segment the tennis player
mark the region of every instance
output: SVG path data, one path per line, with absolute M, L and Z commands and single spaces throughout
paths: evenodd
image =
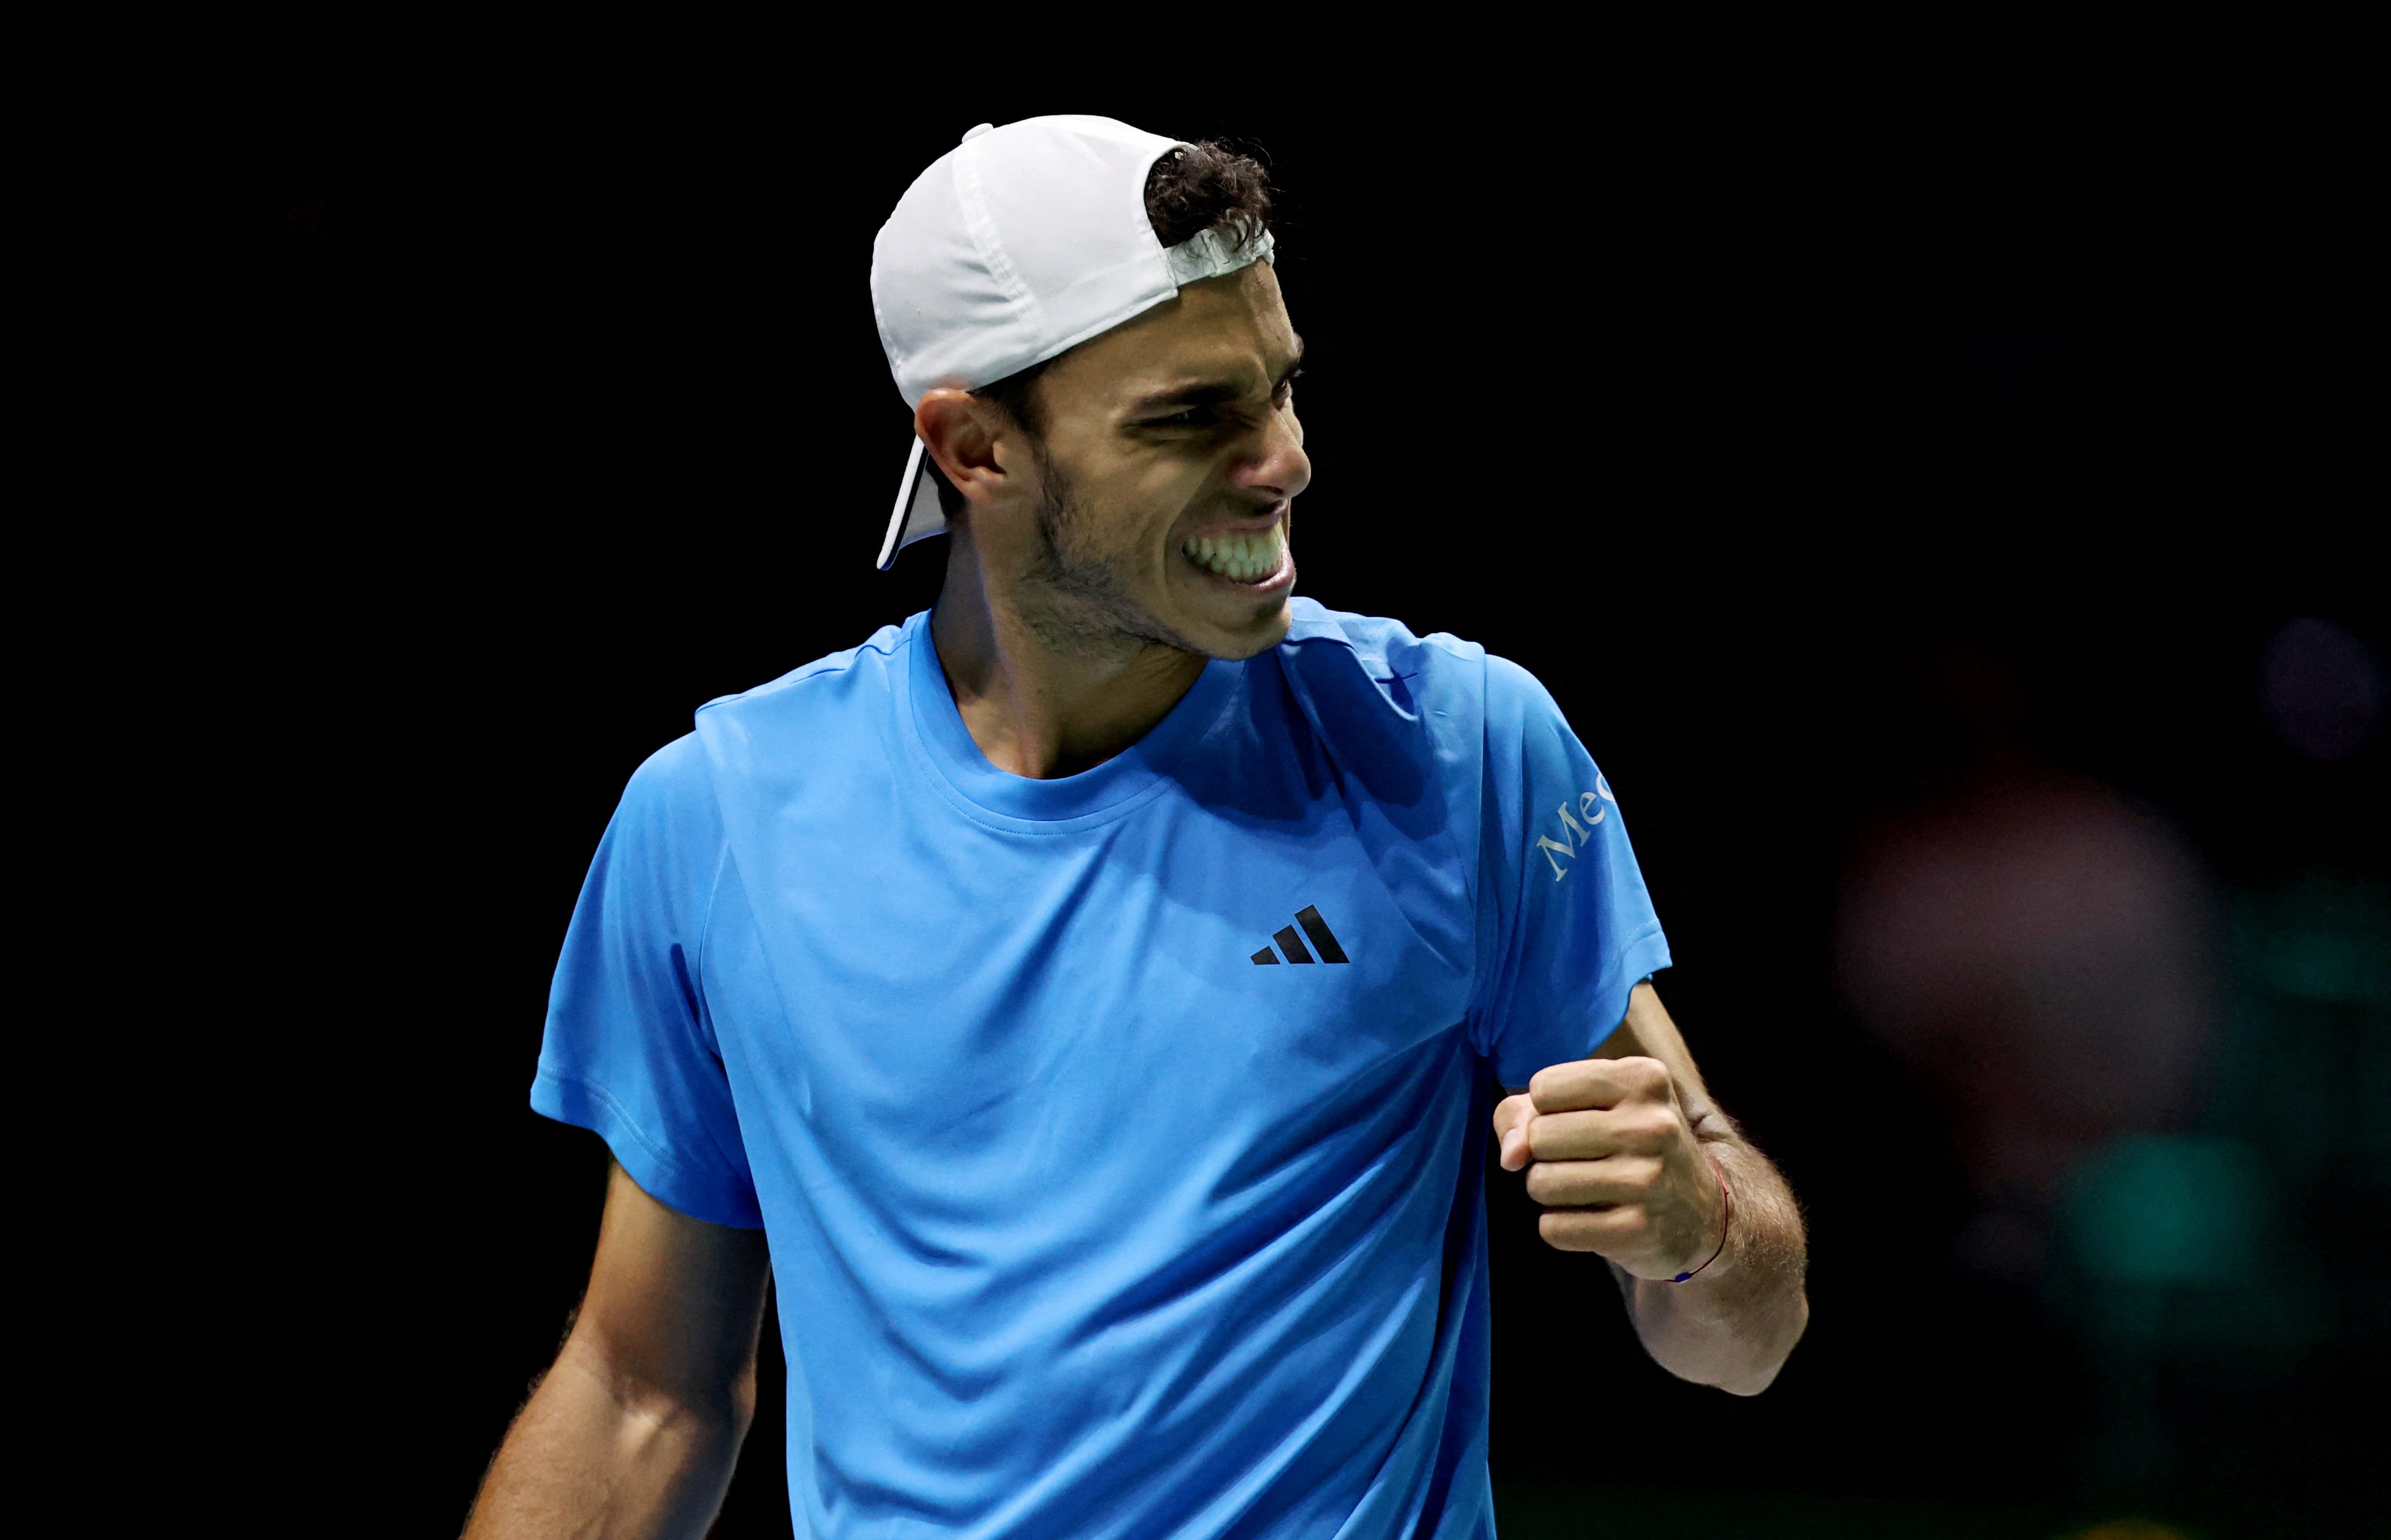
M 789 1356 L 787 1476 L 797 1533 L 821 1536 L 1491 1536 L 1485 1128 L 1539 1203 L 1546 1243 L 1607 1257 L 1644 1344 L 1671 1373 L 1743 1395 L 1769 1385 L 1806 1324 L 1802 1223 L 1781 1179 L 1717 1107 L 1648 980 L 1670 958 L 1610 787 L 1537 681 L 1473 644 L 1293 598 L 1292 509 L 1312 477 L 1293 395 L 1303 347 L 1280 297 L 1263 174 L 1251 160 L 1085 116 L 976 128 L 914 182 L 876 239 L 871 286 L 884 344 L 916 434 L 879 560 L 943 532 L 946 578 L 935 609 L 745 693 L 715 702 L 634 774 L 589 871 L 557 969 L 532 1105 L 603 1136 L 615 1160 L 588 1291 L 566 1342 L 497 1454 L 469 1528 L 471 1536 L 702 1535 L 724 1494 L 750 1415 L 769 1274 Z M 1570 1391 L 1589 1420 L 1634 1415 L 1611 1386 Z

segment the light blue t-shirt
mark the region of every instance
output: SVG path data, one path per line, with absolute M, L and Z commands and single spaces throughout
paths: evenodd
M 822 1536 L 1479 1536 L 1493 1533 L 1486 1460 L 1490 1350 L 1482 1179 L 1495 1088 L 1596 1048 L 1668 952 L 1609 787 L 1547 694 L 1529 674 L 1469 644 L 1299 601 L 1287 641 L 1245 664 L 1216 662 L 1141 743 L 1080 775 L 1036 782 L 993 769 L 968 736 L 936 659 L 925 615 L 697 714 L 696 726 L 635 773 L 592 864 L 556 973 L 533 1106 L 600 1133 L 641 1188 L 691 1216 L 768 1231 L 790 1370 L 788 1476 L 798 1533 Z

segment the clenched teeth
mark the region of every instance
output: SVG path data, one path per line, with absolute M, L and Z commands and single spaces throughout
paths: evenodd
M 1236 581 L 1253 582 L 1277 572 L 1284 560 L 1283 526 L 1275 524 L 1259 533 L 1192 537 L 1183 544 L 1183 551 L 1198 565 Z

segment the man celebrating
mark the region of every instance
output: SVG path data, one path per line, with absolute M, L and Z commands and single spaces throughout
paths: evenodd
M 1292 599 L 1291 511 L 1312 474 L 1292 398 L 1301 350 L 1275 281 L 1265 182 L 1252 161 L 1086 116 L 976 128 L 914 182 L 876 239 L 871 286 L 885 348 L 917 434 L 880 559 L 931 533 L 950 537 L 937 607 L 748 693 L 716 702 L 634 775 L 591 867 L 557 971 L 533 1106 L 603 1136 L 616 1159 L 589 1289 L 568 1340 L 493 1462 L 470 1535 L 702 1534 L 746 1430 L 768 1266 L 790 1356 L 788 1478 L 799 1534 L 835 1535 L 1491 1535 L 1483 1118 L 1540 1204 L 1548 1243 L 1609 1258 L 1648 1351 L 1674 1374 L 1748 1395 L 1771 1382 L 1806 1323 L 1800 1219 L 1778 1176 L 1713 1105 L 1648 977 L 1670 960 L 1609 786 L 1540 685 L 1474 645 Z

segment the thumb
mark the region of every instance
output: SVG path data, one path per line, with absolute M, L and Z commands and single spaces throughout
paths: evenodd
M 1521 1170 L 1529 1161 L 1527 1130 L 1536 1114 L 1532 1098 L 1525 1093 L 1506 1097 L 1498 1104 L 1493 1114 L 1493 1127 L 1500 1142 L 1500 1165 L 1506 1171 Z

